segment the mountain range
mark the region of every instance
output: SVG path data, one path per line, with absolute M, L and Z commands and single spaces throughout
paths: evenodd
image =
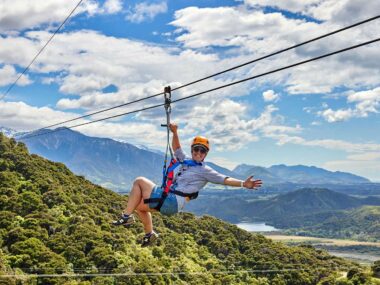
M 144 147 L 137 147 L 128 143 L 105 138 L 90 137 L 75 131 L 65 128 L 59 128 L 59 131 L 26 139 L 20 138 L 28 147 L 31 152 L 42 156 L 48 159 L 66 164 L 71 170 L 79 175 L 83 175 L 93 182 L 117 191 L 127 191 L 132 181 L 138 176 L 145 176 L 157 183 L 161 181 L 163 158 L 163 154 L 158 151 L 153 151 Z M 371 183 L 368 179 L 353 174 L 342 172 L 333 172 L 312 166 L 296 165 L 298 166 L 275 165 L 268 168 L 244 164 L 238 165 L 233 171 L 211 162 L 206 162 L 214 169 L 228 176 L 243 179 L 251 175 L 264 181 L 265 185 L 272 185 L 284 183 L 303 184 L 350 184 Z M 0 128 L 0 132 L 10 136 L 15 136 L 18 132 L 7 128 Z M 46 132 L 42 130 L 38 132 Z

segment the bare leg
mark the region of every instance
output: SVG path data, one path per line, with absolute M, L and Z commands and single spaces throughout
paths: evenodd
M 136 211 L 140 219 L 143 224 L 145 233 L 151 233 L 153 230 L 152 217 L 150 212 L 155 211 L 154 209 L 150 209 L 148 205 L 143 202 L 144 199 L 148 199 L 150 196 L 154 186 L 154 183 L 147 179 L 143 177 L 138 177 L 134 181 L 132 189 L 130 193 L 126 209 L 125 209 L 124 213 L 129 215 Z
M 143 177 L 139 177 L 137 178 L 136 178 L 133 184 L 129 197 L 126 209 L 125 208 L 124 213 L 129 215 L 132 214 L 135 209 L 142 203 L 143 203 L 143 200 L 149 198 L 153 189 L 154 185 L 154 183 L 148 179 Z M 150 211 L 148 210 L 150 210 L 148 206 L 144 204 L 143 205 L 147 206 L 145 207 L 140 207 L 139 211 L 140 210 Z
M 144 226 L 144 232 L 147 234 L 152 232 L 153 230 L 153 226 L 151 213 L 149 212 L 137 210 L 136 211 L 140 219 Z

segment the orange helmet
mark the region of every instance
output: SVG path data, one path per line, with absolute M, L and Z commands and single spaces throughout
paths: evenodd
M 200 145 L 205 147 L 208 151 L 210 149 L 209 144 L 209 140 L 206 138 L 202 136 L 196 136 L 193 140 L 191 146 L 192 147 L 196 145 Z

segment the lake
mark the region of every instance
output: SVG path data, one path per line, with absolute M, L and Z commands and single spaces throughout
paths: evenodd
M 272 226 L 267 225 L 264 223 L 248 223 L 242 222 L 242 223 L 235 224 L 240 228 L 250 232 L 265 232 L 278 231 L 280 230 Z

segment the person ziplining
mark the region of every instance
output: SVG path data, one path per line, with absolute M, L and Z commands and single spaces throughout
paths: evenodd
M 163 181 L 161 187 L 144 177 L 139 177 L 135 179 L 129 197 L 127 205 L 119 219 L 112 222 L 113 226 L 129 226 L 135 222 L 133 211 L 137 213 L 144 227 L 145 234 L 142 240 L 141 247 L 150 246 L 159 236 L 153 229 L 151 212 L 159 212 L 165 215 L 172 215 L 177 213 L 182 210 L 187 202 L 197 198 L 199 192 L 208 182 L 218 184 L 236 187 L 243 187 L 249 189 L 255 189 L 261 187 L 262 181 L 253 179 L 253 176 L 248 177 L 245 181 L 226 176 L 216 171 L 207 165 L 204 161 L 210 149 L 210 144 L 208 139 L 202 136 L 196 136 L 193 140 L 191 146 L 191 158 L 186 155 L 181 146 L 178 134 L 178 126 L 174 123 L 170 123 L 170 96 L 170 89 L 165 88 L 165 94 L 167 121 L 167 125 L 168 139 L 168 143 L 165 157 Z M 169 149 L 171 156 L 170 164 L 167 168 L 167 155 Z M 180 165 L 180 169 L 173 178 L 174 169 Z M 169 131 L 172 132 L 172 141 L 170 146 L 169 137 Z

